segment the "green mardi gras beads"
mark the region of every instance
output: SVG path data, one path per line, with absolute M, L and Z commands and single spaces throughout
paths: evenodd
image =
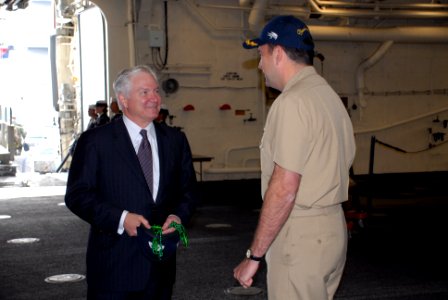
M 155 236 L 154 237 L 152 241 L 152 249 L 153 253 L 161 259 L 163 255 L 162 234 L 162 227 L 157 225 L 152 225 L 151 228 L 153 231 Z M 188 238 L 184 226 L 175 222 L 172 222 L 169 226 L 169 228 L 175 228 L 177 232 L 178 231 L 182 244 L 186 247 L 188 247 Z

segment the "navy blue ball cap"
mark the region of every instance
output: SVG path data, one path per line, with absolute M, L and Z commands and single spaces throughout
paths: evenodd
M 300 49 L 307 51 L 314 51 L 314 42 L 308 27 L 299 19 L 293 16 L 277 16 L 268 22 L 263 29 L 259 38 L 246 40 L 243 44 L 243 48 L 250 49 L 267 44 L 271 44 L 284 46 L 284 47 Z
M 154 261 L 163 261 L 168 259 L 176 253 L 180 239 L 180 234 L 176 231 L 172 233 L 161 236 L 161 245 L 153 240 L 158 239 L 157 234 L 151 229 L 147 229 L 142 225 L 137 228 L 137 238 L 144 255 L 145 256 Z M 159 257 L 158 253 L 162 254 Z

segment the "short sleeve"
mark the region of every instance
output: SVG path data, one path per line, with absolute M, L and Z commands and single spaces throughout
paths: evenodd
M 290 99 L 287 96 L 279 101 L 275 114 L 277 120 L 273 134 L 274 138 L 273 151 L 273 156 L 274 162 L 283 168 L 303 175 L 306 162 L 310 155 L 312 147 L 311 117 L 309 109 L 307 109 L 306 104 L 302 102 L 300 98 Z

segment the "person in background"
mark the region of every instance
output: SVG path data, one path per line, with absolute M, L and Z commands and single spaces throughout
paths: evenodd
M 349 170 L 355 155 L 355 143 L 352 123 L 340 98 L 323 78 L 318 74 L 313 66 L 314 44 L 309 28 L 300 20 L 292 16 L 277 16 L 265 25 L 259 38 L 245 41 L 244 48 L 257 48 L 261 58 L 258 66 L 264 74 L 266 85 L 281 91 L 269 110 L 260 147 L 263 204 L 254 237 L 244 259 L 234 270 L 234 276 L 244 288 L 250 286 L 264 256 L 267 263 L 267 276 L 268 298 L 272 300 L 297 299 L 320 300 L 333 298 L 341 279 L 346 260 L 347 242 L 347 229 L 341 202 L 348 200 Z
M 98 116 L 97 120 L 96 121 L 95 127 L 98 127 L 106 124 L 110 122 L 110 119 L 107 113 L 108 113 L 108 106 L 105 100 L 100 100 L 98 101 L 97 101 L 95 106 L 96 108 L 96 112 Z
M 167 119 L 169 115 L 169 111 L 166 106 L 167 105 L 162 104 L 157 118 L 156 121 L 157 122 L 165 125 L 169 125 L 166 123 L 166 119 Z
M 96 119 L 97 121 L 98 115 L 96 113 L 96 106 L 94 105 L 89 105 L 88 112 L 88 114 L 90 118 L 89 122 L 86 129 L 87 130 L 94 128 L 96 124 Z
M 113 98 L 110 104 L 110 108 L 112 113 L 111 121 L 117 120 L 118 118 L 122 117 L 122 112 L 120 108 L 116 98 Z
M 123 118 L 92 130 L 83 132 L 79 139 L 70 167 L 65 198 L 66 205 L 75 214 L 90 224 L 90 232 L 87 250 L 87 299 L 144 300 L 170 300 L 176 276 L 176 253 L 161 260 L 150 258 L 150 244 L 141 242 L 142 235 L 137 233 L 156 225 L 161 227 L 163 236 L 172 234 L 178 224 L 187 224 L 192 215 L 197 202 L 196 175 L 193 166 L 191 150 L 185 134 L 173 128 L 154 122 L 160 110 L 161 100 L 157 78 L 153 70 L 146 66 L 142 65 L 120 71 L 112 87 L 123 111 Z M 149 153 L 143 155 L 145 148 Z M 142 248 L 143 243 L 148 250 Z

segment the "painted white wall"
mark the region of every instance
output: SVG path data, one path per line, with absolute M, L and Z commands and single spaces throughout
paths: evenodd
M 262 133 L 265 114 L 265 102 L 261 76 L 257 68 L 257 50 L 249 51 L 242 49 L 241 43 L 244 39 L 248 13 L 236 10 L 208 9 L 192 7 L 189 1 L 168 1 L 169 56 L 167 69 L 161 74 L 161 79 L 174 78 L 180 83 L 178 92 L 166 96 L 164 100 L 174 118 L 174 126 L 182 127 L 189 139 L 193 152 L 214 157 L 213 162 L 204 164 L 204 169 L 224 167 L 226 151 L 235 147 L 258 146 Z M 358 150 L 354 165 L 355 174 L 367 174 L 369 163 L 370 139 L 373 134 L 377 139 L 412 153 L 427 148 L 430 141 L 428 128 L 447 133 L 441 124 L 433 122 L 437 115 L 440 121 L 448 119 L 448 111 L 443 111 L 448 105 L 448 43 L 394 43 L 381 59 L 364 73 L 367 106 L 361 110 L 350 107 L 357 101 L 356 70 L 361 62 L 372 55 L 379 46 L 379 42 L 320 41 L 316 39 L 317 50 L 326 56 L 322 66 L 319 60 L 315 62 L 316 69 L 321 73 L 340 95 L 348 97 L 350 112 L 355 129 Z M 374 173 L 446 171 L 448 167 L 448 144 L 430 150 L 412 154 L 404 154 L 376 145 Z M 126 0 L 99 1 L 98 4 L 106 15 L 108 26 L 110 77 L 111 82 L 119 70 L 129 65 L 129 52 L 128 33 L 126 25 Z M 136 63 L 152 64 L 152 54 L 148 41 L 150 29 L 163 29 L 163 1 L 149 1 L 143 1 L 136 33 Z M 235 116 L 235 109 L 248 109 L 257 120 L 249 123 L 242 120 L 250 116 Z M 225 75 L 235 72 L 242 80 L 225 80 Z M 231 104 L 232 110 L 220 111 L 218 107 L 224 103 Z M 391 124 L 400 123 L 408 119 L 417 119 L 412 122 L 388 128 Z M 196 110 L 185 112 L 182 107 L 191 103 Z M 225 174 L 221 176 L 212 175 L 208 179 L 230 178 Z
M 130 51 L 128 39 L 128 18 L 126 14 L 127 10 L 127 1 L 121 0 L 99 0 L 91 2 L 98 6 L 105 16 L 107 29 L 107 37 L 106 41 L 108 49 L 109 79 L 109 95 L 113 95 L 112 88 L 112 83 L 119 71 L 130 66 L 131 65 L 130 58 Z
M 379 62 L 365 72 L 365 86 L 369 94 L 366 95 L 367 107 L 361 110 L 351 110 L 352 119 L 356 132 L 364 132 L 356 135 L 358 149 L 354 167 L 355 173 L 364 174 L 368 172 L 368 166 L 370 150 L 370 138 L 373 134 L 379 140 L 407 151 L 414 152 L 427 148 L 429 141 L 428 128 L 448 133 L 447 129 L 443 128 L 442 124 L 436 124 L 432 122 L 438 114 L 440 120 L 448 120 L 448 79 L 446 72 L 448 65 L 448 44 L 398 44 L 393 45 Z M 374 52 L 380 43 L 317 42 L 317 47 L 325 56 L 323 75 L 339 94 L 348 96 L 350 105 L 354 103 L 356 97 L 355 76 L 357 66 Z M 429 151 L 413 154 L 405 154 L 376 145 L 374 173 L 444 171 L 448 169 L 448 157 L 442 154 L 448 152 L 448 145 L 433 148 Z M 407 123 L 389 128 L 390 125 L 439 111 L 443 112 Z M 381 129 L 387 129 L 365 132 L 371 129 Z M 316 64 L 317 70 L 321 68 Z

